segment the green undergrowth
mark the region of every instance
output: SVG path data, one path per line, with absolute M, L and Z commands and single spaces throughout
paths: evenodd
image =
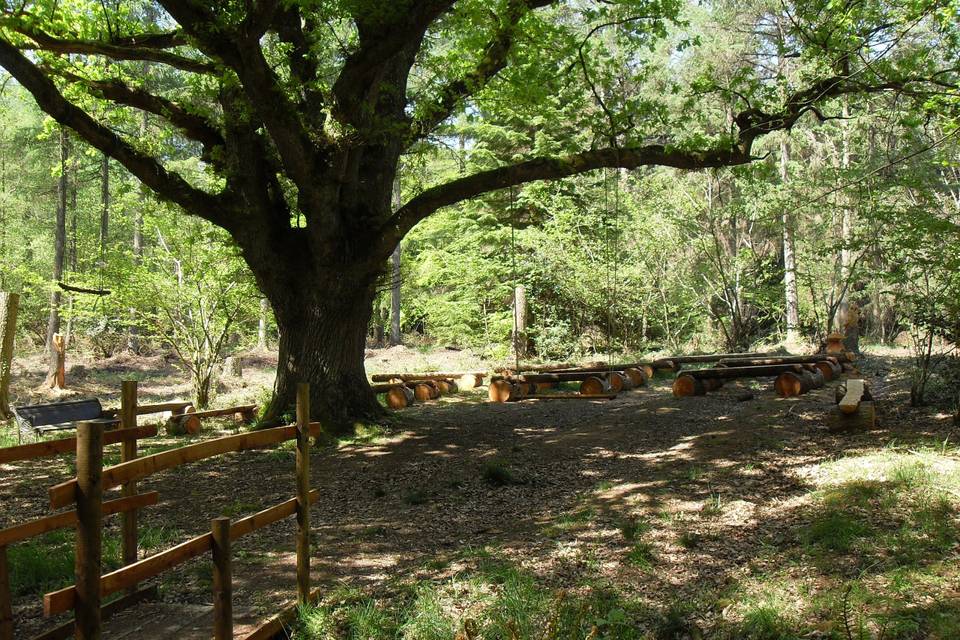
M 68 529 L 55 531 L 12 545 L 8 549 L 11 591 L 14 596 L 37 595 L 72 584 L 74 573 L 74 531 Z M 103 540 L 103 566 L 107 571 L 120 567 L 120 542 L 116 536 L 105 536 Z
M 16 428 L 12 426 L 11 427 L 9 422 L 7 426 L 0 424 L 0 448 L 15 446 L 18 444 L 17 433 Z
M 294 637 L 300 640 L 570 640 L 587 638 L 629 640 L 650 637 L 643 623 L 649 612 L 639 604 L 625 600 L 611 590 L 598 588 L 577 595 L 549 588 L 534 575 L 483 549 L 457 559 L 463 567 L 450 578 L 422 581 L 402 586 L 388 597 L 376 597 L 359 589 L 340 589 L 332 593 L 318 606 L 301 609 Z
M 7 549 L 10 575 L 10 587 L 14 597 L 37 595 L 73 584 L 75 557 L 74 550 L 75 534 L 73 529 L 61 529 L 12 545 Z M 142 552 L 150 553 L 171 546 L 184 538 L 184 534 L 176 529 L 163 526 L 141 526 L 139 528 L 139 546 Z M 103 573 L 121 567 L 121 545 L 119 537 L 108 533 L 103 539 Z
M 955 448 L 913 446 L 888 448 L 870 454 L 847 457 L 820 465 L 810 507 L 795 537 L 766 549 L 768 571 L 760 571 L 741 581 L 731 595 L 732 615 L 739 618 L 738 637 L 770 640 L 815 637 L 855 640 L 900 640 L 960 638 L 960 473 L 960 459 Z

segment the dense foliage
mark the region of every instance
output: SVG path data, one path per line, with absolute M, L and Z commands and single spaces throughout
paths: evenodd
M 492 33 L 484 3 L 466 2 L 434 24 L 416 60 L 405 117 L 436 126 L 405 149 L 398 173 L 400 214 L 447 184 L 525 160 L 607 147 L 626 156 L 637 144 L 667 142 L 667 154 L 726 148 L 750 131 L 752 161 L 695 171 L 634 163 L 634 170 L 607 167 L 546 181 L 508 178 L 441 203 L 450 205 L 423 219 L 402 243 L 402 327 L 410 340 L 471 346 L 502 358 L 511 344 L 513 288 L 527 288 L 532 356 L 555 359 L 608 350 L 744 348 L 758 341 L 818 340 L 853 323 L 866 338 L 879 341 L 908 340 L 922 360 L 956 338 L 960 212 L 956 2 L 758 2 L 669 2 L 565 3 L 533 13 L 547 3 L 523 3 L 527 13 L 512 15 L 516 2 L 493 3 L 522 26 L 508 62 L 481 79 L 470 74 Z M 250 269 L 255 224 L 239 233 L 229 220 L 160 202 L 119 166 L 70 133 L 64 157 L 58 124 L 42 115 L 18 82 L 4 84 L 0 138 L 1 287 L 24 292 L 21 339 L 39 348 L 46 338 L 59 177 L 66 175 L 66 282 L 113 291 L 110 296 L 67 295 L 61 305 L 72 338 L 105 356 L 123 349 L 174 348 L 199 371 L 231 349 L 257 345 L 259 327 L 270 324 L 254 286 L 271 280 L 268 265 Z M 156 50 L 148 60 L 110 63 L 96 56 L 65 55 L 44 43 L 33 18 L 48 20 L 47 28 L 104 43 L 104 32 L 167 29 L 170 22 L 161 6 L 146 2 L 104 4 L 74 2 L 5 8 L 1 22 L 12 43 L 24 46 L 71 99 L 123 134 L 202 194 L 230 188 L 231 163 L 197 135 L 193 118 L 217 120 L 232 77 L 188 69 L 200 61 L 187 41 Z M 297 85 L 299 69 L 283 66 L 290 42 L 266 36 L 264 47 L 286 91 L 306 103 L 335 91 L 336 69 L 360 38 L 344 14 L 359 12 L 356 22 L 396 18 L 364 13 L 364 3 L 324 3 L 308 9 L 328 21 L 329 32 L 311 42 L 332 66 L 313 69 L 318 83 Z M 317 212 L 304 209 L 302 177 L 289 173 L 278 182 L 293 232 L 318 223 Z M 164 95 L 161 116 L 180 100 L 186 113 L 172 125 L 134 97 L 110 102 L 113 72 L 131 87 Z M 390 278 L 380 277 L 369 337 L 381 341 L 389 320 Z M 456 108 L 440 114 L 430 98 L 454 90 L 442 82 L 451 76 L 472 78 Z M 369 134 L 367 121 L 344 124 L 334 109 L 324 130 L 336 141 Z M 795 274 L 797 318 L 792 322 L 784 277 Z M 230 60 L 200 44 L 203 54 Z M 810 86 L 820 93 L 796 101 Z M 237 111 L 227 121 L 253 117 Z M 833 73 L 833 84 L 816 84 Z

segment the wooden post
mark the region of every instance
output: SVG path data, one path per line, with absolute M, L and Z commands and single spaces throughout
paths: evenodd
M 232 568 L 230 534 L 230 519 L 226 517 L 219 517 L 212 520 L 211 528 L 213 541 L 212 546 L 213 568 L 213 604 L 214 640 L 233 640 L 232 591 Z
M 297 513 L 297 574 L 298 602 L 308 603 L 310 592 L 310 517 L 309 513 L 310 467 L 309 425 L 310 421 L 310 390 L 308 384 L 300 383 L 297 389 L 297 454 L 296 461 Z
M 123 513 L 121 526 L 122 548 L 122 559 L 124 565 L 134 564 L 138 559 L 138 510 L 131 510 Z M 121 382 L 121 406 L 120 411 L 121 429 L 137 428 L 138 384 L 136 380 L 126 380 Z M 138 441 L 132 438 L 121 442 L 121 462 L 127 462 L 137 458 Z M 137 481 L 130 481 L 122 485 L 121 492 L 122 497 L 133 496 L 137 494 Z M 135 584 L 127 591 L 131 594 L 137 592 L 137 588 Z
M 77 429 L 77 446 L 76 467 L 77 471 L 76 502 L 78 521 L 76 531 L 75 577 L 76 585 L 75 622 L 75 639 L 80 640 L 101 640 L 100 584 L 102 560 L 102 476 L 104 421 L 79 422 Z
M 16 329 L 16 322 L 19 303 L 19 294 L 0 292 L 0 417 L 7 420 L 12 416 L 9 406 L 9 387 Z
M 13 640 L 12 599 L 10 589 L 7 550 L 6 546 L 0 546 L 0 640 Z

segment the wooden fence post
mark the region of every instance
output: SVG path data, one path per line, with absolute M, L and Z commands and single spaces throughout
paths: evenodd
M 102 550 L 102 483 L 103 437 L 106 421 L 79 422 L 77 429 L 77 446 L 76 467 L 77 471 L 76 502 L 78 520 L 76 532 L 75 573 L 76 577 L 75 640 L 101 640 L 101 598 L 100 589 Z
M 297 454 L 296 458 L 297 518 L 297 574 L 298 602 L 304 604 L 309 601 L 310 589 L 310 501 L 309 497 L 310 487 L 310 452 L 309 435 L 310 413 L 310 384 L 300 383 L 297 389 Z
M 0 640 L 13 640 L 12 598 L 10 589 L 7 550 L 6 546 L 0 546 Z
M 138 559 L 138 510 L 131 510 L 123 513 L 121 526 L 122 538 L 122 559 L 124 565 L 134 564 Z M 134 380 L 122 380 L 120 417 L 122 429 L 137 428 L 138 383 Z M 121 462 L 127 462 L 137 458 L 138 441 L 134 438 L 121 441 Z M 137 494 L 137 481 L 130 481 L 122 485 L 121 492 L 122 497 L 133 496 Z M 133 585 L 128 592 L 134 594 L 137 590 L 137 586 Z
M 231 547 L 230 538 L 230 519 L 226 517 L 219 517 L 212 520 L 211 526 L 213 542 L 212 547 L 213 565 L 213 598 L 214 640 L 233 640 Z

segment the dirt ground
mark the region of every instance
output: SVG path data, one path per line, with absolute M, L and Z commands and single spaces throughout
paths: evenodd
M 386 590 L 395 581 L 442 576 L 456 567 L 441 561 L 469 547 L 494 546 L 549 585 L 577 590 L 585 573 L 606 579 L 633 598 L 656 605 L 708 592 L 718 593 L 765 562 L 761 549 L 771 541 L 787 535 L 805 516 L 813 466 L 822 461 L 873 448 L 892 440 L 956 438 L 951 416 L 906 408 L 902 360 L 870 355 L 859 363 L 878 400 L 878 428 L 866 433 L 830 434 L 822 422 L 833 408 L 834 383 L 797 399 L 778 399 L 769 384 L 731 384 L 705 397 L 674 399 L 666 376 L 612 401 L 486 403 L 484 388 L 406 410 L 390 421 L 389 433 L 324 446 L 314 453 L 312 486 L 322 492 L 314 511 L 314 581 L 321 586 L 347 585 Z M 142 512 L 143 526 L 165 533 L 161 549 L 208 530 L 211 518 L 224 514 L 239 517 L 293 497 L 294 452 L 288 447 L 225 456 L 158 474 L 141 483 L 142 490 L 158 490 L 161 503 Z M 295 594 L 292 519 L 252 534 L 236 543 L 235 609 L 249 621 L 268 617 Z M 79 394 L 115 399 L 121 377 L 137 375 L 146 401 L 182 398 L 188 391 L 183 374 L 168 361 L 128 359 L 84 363 L 83 377 L 73 376 Z M 46 488 L 70 476 L 69 459 L 0 465 L 0 528 L 47 514 Z M 683 532 L 699 541 L 693 548 L 679 544 L 674 527 L 656 525 L 650 534 L 658 559 L 656 572 L 622 562 L 630 547 L 617 530 L 626 517 L 683 523 Z M 368 370 L 477 367 L 485 364 L 467 352 L 424 353 L 402 348 L 368 353 Z M 209 558 L 201 558 L 158 579 L 161 600 L 196 605 L 210 602 Z M 272 356 L 264 353 L 246 361 L 244 380 L 225 383 L 216 404 L 256 400 L 271 380 Z M 15 602 L 15 618 L 23 638 L 61 621 L 41 618 L 41 597 L 29 596 Z M 39 383 L 42 368 L 37 360 L 18 362 L 13 392 L 22 402 Z M 484 480 L 484 467 L 492 460 L 509 471 L 515 481 L 497 487 Z M 203 438 L 236 429 L 228 423 L 217 423 Z M 702 623 L 707 628 L 720 611 L 705 608 Z M 747 387 L 755 391 L 753 400 L 736 400 Z M 705 515 L 709 504 L 723 504 L 717 515 Z M 177 444 L 162 438 L 146 447 Z

